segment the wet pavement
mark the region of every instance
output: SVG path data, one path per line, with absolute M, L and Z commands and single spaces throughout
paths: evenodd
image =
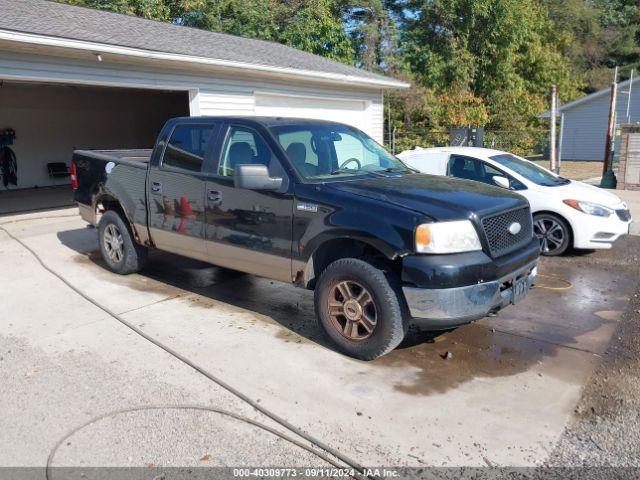
M 312 292 L 163 253 L 153 253 L 149 267 L 142 274 L 122 277 L 106 272 L 97 253 L 96 232 L 74 217 L 16 223 L 7 227 L 42 255 L 44 260 L 88 294 L 144 330 L 235 386 L 263 405 L 359 461 L 371 465 L 536 465 L 545 461 L 572 415 L 584 384 L 600 362 L 638 281 L 638 259 L 631 254 L 623 262 L 615 251 L 634 252 L 640 248 L 640 237 L 624 237 L 612 251 L 542 259 L 537 287 L 521 304 L 454 331 L 433 333 L 413 328 L 399 349 L 373 362 L 359 362 L 336 353 L 314 322 Z M 12 328 L 0 323 L 0 338 L 7 335 L 32 345 L 36 330 L 48 330 L 48 339 L 59 337 L 53 356 L 79 351 L 93 355 L 92 329 L 85 326 L 94 312 L 84 317 L 82 336 L 73 327 L 63 327 L 64 320 L 34 312 L 33 325 L 16 326 L 19 310 L 8 310 L 13 317 Z M 167 373 L 138 359 L 134 368 L 162 379 Z M 0 259 L 10 242 L 4 237 L 0 241 Z M 102 341 L 109 342 L 109 333 L 103 333 Z

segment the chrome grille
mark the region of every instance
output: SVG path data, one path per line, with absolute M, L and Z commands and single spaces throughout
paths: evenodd
M 498 257 L 511 252 L 529 243 L 533 236 L 532 221 L 531 213 L 529 208 L 525 207 L 509 211 L 486 217 L 481 220 L 482 225 L 488 246 L 492 257 Z M 520 224 L 520 231 L 514 234 L 509 231 L 510 226 L 517 223 Z
M 615 211 L 620 220 L 624 221 L 625 222 L 629 221 L 631 219 L 631 215 L 629 210 L 625 209 L 619 209 Z

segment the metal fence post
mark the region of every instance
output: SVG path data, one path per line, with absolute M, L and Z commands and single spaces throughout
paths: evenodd
M 558 172 L 557 165 L 556 135 L 556 125 L 557 103 L 557 94 L 556 85 L 551 85 L 551 103 L 550 126 L 550 162 L 551 170 L 556 173 Z

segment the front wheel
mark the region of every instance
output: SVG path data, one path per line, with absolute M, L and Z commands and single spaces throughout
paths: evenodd
M 372 360 L 389 352 L 401 343 L 407 331 L 406 315 L 401 291 L 393 275 L 385 272 L 362 260 L 348 258 L 335 261 L 327 267 L 321 275 L 315 289 L 315 306 L 317 318 L 325 331 L 340 351 L 352 357 L 364 360 Z
M 534 215 L 533 220 L 533 230 L 540 243 L 541 254 L 545 256 L 557 256 L 563 254 L 569 248 L 571 235 L 569 226 L 565 220 L 556 215 L 544 213 Z

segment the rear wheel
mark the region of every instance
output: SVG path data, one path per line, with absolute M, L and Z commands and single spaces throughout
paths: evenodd
M 533 227 L 534 233 L 540 242 L 541 254 L 547 256 L 556 256 L 565 253 L 569 246 L 571 236 L 570 229 L 566 221 L 560 217 L 556 215 L 546 213 L 542 213 L 533 216 Z
M 397 281 L 392 274 L 383 271 L 362 260 L 349 258 L 335 261 L 327 267 L 321 275 L 315 290 L 315 305 L 317 318 L 327 334 L 340 350 L 347 355 L 364 360 L 372 360 L 389 352 L 401 343 L 407 330 L 407 324 L 404 303 Z
M 137 272 L 142 269 L 146 261 L 148 252 L 146 248 L 136 243 L 134 239 L 129 226 L 116 211 L 109 210 L 103 214 L 98 226 L 99 240 L 102 257 L 110 270 L 116 273 L 124 275 Z

